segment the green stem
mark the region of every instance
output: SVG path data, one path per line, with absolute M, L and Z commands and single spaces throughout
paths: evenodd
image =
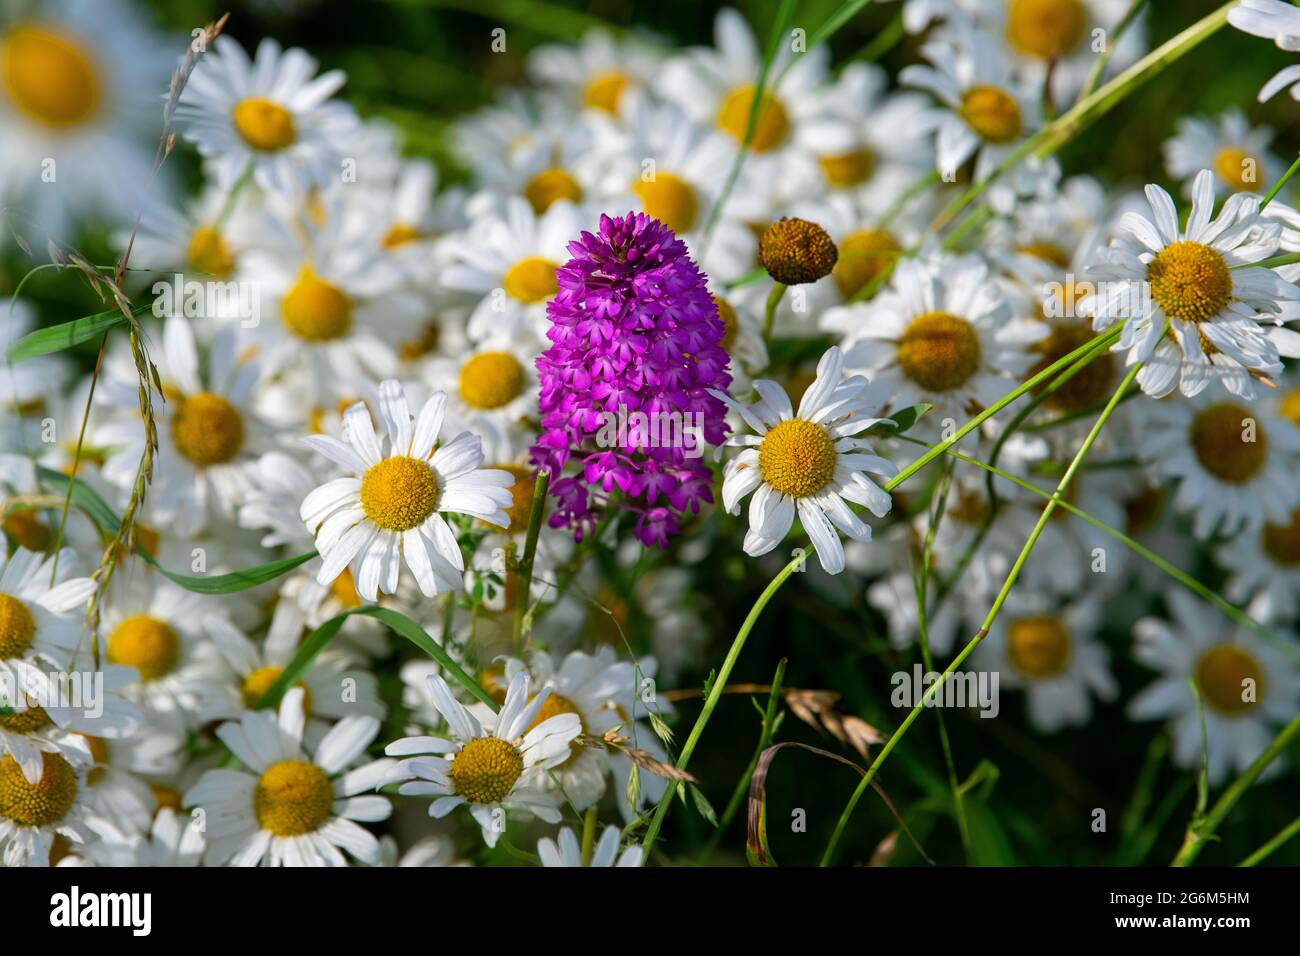
M 1004 582 L 979 630 L 943 672 L 884 745 L 859 783 L 839 819 L 821 860 L 822 867 L 830 865 L 841 837 L 859 800 L 887 757 L 922 711 L 937 694 L 949 677 L 983 639 L 998 616 L 1033 548 L 1083 461 L 1119 402 L 1120 397 L 1142 367 L 1140 363 L 1134 365 L 1114 393 L 1076 454 L 1044 509 Z
M 1300 155 L 1293 163 L 1261 201 L 1260 210 L 1264 208 L 1271 202 L 1290 179 L 1300 168 Z
M 762 328 L 762 336 L 765 343 L 770 345 L 777 307 L 781 301 L 788 287 L 780 282 L 775 282 L 765 302 L 764 321 Z
M 1240 867 L 1252 867 L 1261 862 L 1296 835 L 1300 833 L 1300 817 L 1297 817 L 1281 831 L 1257 850 L 1252 853 L 1239 864 Z
M 518 571 L 519 578 L 513 626 L 513 639 L 517 652 L 521 646 L 524 624 L 531 602 L 531 583 L 535 556 L 549 483 L 549 472 L 544 470 L 538 473 L 535 480 L 523 556 Z
M 1296 736 L 1300 735 L 1300 715 L 1297 715 L 1274 739 L 1244 773 L 1233 782 L 1204 817 L 1189 824 L 1182 847 L 1170 865 L 1184 868 L 1192 863 L 1215 832 L 1218 826 L 1259 776 L 1285 749 Z
M 586 867 L 590 865 L 594 849 L 597 817 L 597 807 L 591 806 L 583 817 L 583 824 L 581 840 L 580 862 L 582 867 Z
M 1119 41 L 1146 4 L 1148 0 L 1132 0 L 1128 9 L 1107 39 L 1106 48 L 1096 60 L 1081 91 L 1079 103 L 1093 93 L 1101 79 Z

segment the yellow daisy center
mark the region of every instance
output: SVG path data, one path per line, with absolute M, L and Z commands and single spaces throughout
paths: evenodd
M 581 712 L 577 706 L 571 699 L 553 692 L 548 695 L 535 719 L 527 730 L 532 730 L 548 719 L 565 714 L 573 714 L 578 716 L 584 734 L 587 729 Z M 575 740 L 570 743 L 570 756 L 567 760 L 572 760 L 583 747 Z
M 197 272 L 210 275 L 216 278 L 225 278 L 233 272 L 235 264 L 232 256 L 219 231 L 214 226 L 204 225 L 194 231 L 188 244 L 186 257 L 191 268 Z
M 155 617 L 141 614 L 127 617 L 112 631 L 107 643 L 107 653 L 109 660 L 116 664 L 136 668 L 142 681 L 151 681 L 168 674 L 175 668 L 180 656 L 180 642 L 176 631 L 167 623 Z
M 1101 402 L 1110 394 L 1114 381 L 1114 358 L 1107 352 L 1096 357 L 1047 398 L 1044 402 L 1048 407 L 1060 412 L 1080 411 Z M 1081 347 L 1094 337 L 1093 331 L 1084 323 L 1064 323 L 1053 325 L 1048 337 L 1036 344 L 1035 349 L 1042 357 L 1025 375 L 1030 378 L 1053 363 Z
M 99 71 L 90 50 L 69 35 L 43 26 L 20 26 L 7 33 L 0 41 L 0 82 L 15 107 L 28 118 L 56 129 L 67 129 L 84 123 L 97 113 L 100 103 Z
M 508 741 L 493 736 L 471 740 L 455 755 L 448 772 L 455 792 L 473 804 L 493 804 L 501 802 L 509 795 L 523 771 L 523 758 L 519 750 Z
M 1007 15 L 1007 37 L 1012 46 L 1022 53 L 1047 59 L 1069 53 L 1083 38 L 1086 26 L 1085 8 L 1081 0 L 1010 0 Z
M 92 768 L 87 772 L 86 781 L 88 785 L 94 785 L 102 779 L 109 761 L 108 745 L 104 739 L 96 736 L 83 735 L 91 754 L 92 760 Z
M 48 726 L 52 723 L 48 715 L 44 709 L 38 706 L 29 704 L 28 709 L 22 712 L 5 715 L 0 715 L 0 728 L 8 732 L 19 734 L 29 734 L 40 730 Z
M 818 156 L 818 162 L 829 184 L 834 187 L 847 187 L 861 184 L 871 177 L 876 165 L 876 157 L 874 152 L 865 146 L 845 153 Z
M 1013 620 L 1008 628 L 1007 641 L 1008 658 L 1017 671 L 1030 678 L 1041 679 L 1054 676 L 1064 669 L 1069 658 L 1071 644 L 1070 635 L 1061 621 L 1051 615 L 1036 615 Z
M 407 223 L 399 222 L 391 226 L 382 239 L 382 246 L 386 249 L 396 248 L 418 240 L 422 237 L 422 232 L 415 226 Z
M 968 125 L 986 141 L 996 144 L 1011 142 L 1019 136 L 1022 128 L 1022 122 L 1019 104 L 1011 94 L 1002 88 L 990 85 L 976 85 L 967 90 L 963 96 L 959 112 Z
M 832 271 L 833 278 L 842 296 L 847 300 L 851 300 L 874 281 L 887 269 L 902 250 L 901 246 L 888 231 L 875 229 L 865 229 L 851 234 L 840 243 L 838 260 Z
M 383 460 L 369 467 L 362 479 L 360 498 L 365 515 L 378 526 L 387 530 L 404 531 L 420 526 L 436 509 L 440 491 L 437 475 L 426 461 L 404 456 L 395 456 Z
M 683 179 L 671 173 L 656 172 L 654 179 L 649 181 L 639 178 L 632 184 L 632 191 L 641 201 L 646 214 L 660 221 L 675 233 L 687 233 L 696 223 L 699 210 L 697 195 L 693 187 Z
M 287 327 L 301 339 L 311 342 L 320 342 L 338 339 L 348 334 L 352 325 L 352 304 L 347 294 L 334 285 L 320 278 L 310 265 L 304 265 L 294 284 L 285 295 L 281 304 L 281 317 Z
M 67 760 L 57 753 L 42 752 L 42 778 L 34 784 L 27 780 L 20 765 L 9 754 L 0 759 L 0 816 L 20 826 L 35 827 L 51 826 L 64 819 L 75 803 L 78 791 L 76 774 Z
M 1300 427 L 1300 389 L 1293 389 L 1281 398 L 1278 408 L 1279 414 L 1297 427 Z
M 155 799 L 158 810 L 169 809 L 178 814 L 182 809 L 182 796 L 180 791 L 172 787 L 158 784 L 148 784 Z
M 236 129 L 247 145 L 256 150 L 275 153 L 296 143 L 296 130 L 292 114 L 280 104 L 263 97 L 250 97 L 239 102 L 232 110 L 232 119 Z
M 222 464 L 233 460 L 243 447 L 245 436 L 244 422 L 238 410 L 225 397 L 211 393 L 204 392 L 182 398 L 176 408 L 171 425 L 171 435 L 177 451 L 186 459 L 195 465 L 204 466 Z
M 1222 311 L 1230 300 L 1233 284 L 1229 268 L 1221 255 L 1209 246 L 1194 241 L 1180 241 L 1171 244 L 1157 254 L 1146 268 L 1152 296 L 1169 316 L 1186 321 L 1196 322 L 1209 320 Z
M 719 345 L 730 354 L 739 333 L 739 320 L 734 308 L 725 300 L 715 294 L 712 297 L 718 312 L 719 317 L 724 324 L 724 333 Z
M 1237 191 L 1256 192 L 1259 188 L 1257 160 L 1245 151 L 1237 147 L 1225 147 L 1218 152 L 1214 160 L 1214 170 L 1229 187 Z
M 1264 433 L 1246 408 L 1229 402 L 1223 402 L 1208 406 L 1197 413 L 1191 425 L 1190 437 L 1193 450 L 1199 463 L 1209 474 L 1222 481 L 1232 484 L 1245 483 L 1261 471 L 1267 460 L 1268 444 Z
M 764 91 L 753 136 L 750 141 L 750 148 L 757 152 L 769 151 L 780 145 L 787 137 L 790 126 L 788 115 L 782 102 L 768 91 Z M 755 94 L 755 87 L 751 84 L 738 87 L 728 93 L 720 107 L 716 120 L 718 127 L 739 142 L 743 143 Z
M 434 352 L 438 348 L 440 337 L 440 327 L 437 322 L 430 321 L 424 324 L 415 338 L 399 342 L 398 351 L 401 359 L 408 362 L 417 360 Z
M 623 94 L 631 83 L 631 78 L 625 73 L 616 70 L 602 71 L 591 78 L 583 90 L 582 99 L 584 105 L 613 114 L 617 112 L 619 103 Z
M 495 468 L 509 472 L 516 479 L 509 488 L 514 503 L 505 511 L 509 517 L 509 524 L 504 533 L 511 534 L 523 531 L 527 528 L 534 498 L 535 482 L 535 474 L 524 466 L 511 464 L 494 465 Z M 493 530 L 499 530 L 493 525 Z
M 503 280 L 503 286 L 507 294 L 519 301 L 529 304 L 540 302 L 550 298 L 558 291 L 556 272 L 557 266 L 549 260 L 539 257 L 529 257 L 514 264 L 507 272 Z
M 554 202 L 565 199 L 575 203 L 581 201 L 583 193 L 580 185 L 572 175 L 562 168 L 554 167 L 543 170 L 533 177 L 524 187 L 523 194 L 538 215 L 543 214 Z
M 350 568 L 346 568 L 334 580 L 330 586 L 331 593 L 344 607 L 349 609 L 358 607 L 362 604 L 362 600 L 355 587 L 355 581 Z
M 1207 703 L 1216 710 L 1226 715 L 1236 715 L 1251 710 L 1263 695 L 1262 669 L 1253 656 L 1238 646 L 1224 643 L 1211 647 L 1199 658 L 1194 671 L 1196 683 Z
M 764 480 L 779 492 L 797 498 L 814 494 L 822 490 L 832 479 L 838 457 L 832 438 L 820 425 L 801 419 L 790 419 L 779 423 L 768 432 L 759 446 L 759 466 Z
M 471 356 L 462 366 L 459 379 L 459 391 L 462 399 L 474 409 L 489 410 L 503 407 L 523 393 L 525 374 L 522 365 L 511 353 L 503 351 L 484 351 Z
M 329 778 L 322 769 L 309 762 L 290 759 L 273 764 L 262 773 L 254 791 L 254 810 L 261 828 L 279 837 L 299 836 L 316 831 L 330 819 L 333 810 L 334 794 Z
M 54 539 L 53 531 L 41 520 L 35 509 L 25 509 L 11 512 L 0 519 L 0 530 L 16 545 L 34 552 L 43 552 L 49 549 Z
M 964 319 L 945 312 L 929 312 L 918 316 L 911 321 L 899 339 L 897 350 L 897 361 L 904 374 L 930 392 L 944 392 L 961 387 L 976 374 L 981 362 L 981 345 L 975 329 Z
M 1070 265 L 1070 255 L 1058 245 L 1049 241 L 1040 240 L 1027 243 L 1018 247 L 1017 251 L 1034 257 L 1066 270 Z
M 245 708 L 254 709 L 283 672 L 283 668 L 271 664 L 254 669 L 244 680 L 241 689 L 241 695 Z M 312 713 L 312 695 L 306 685 L 300 682 L 296 686 L 304 690 L 303 702 L 306 714 Z
M 0 659 L 14 658 L 20 656 L 33 644 L 36 633 L 36 626 L 34 618 L 24 602 L 13 596 L 6 594 L 0 594 Z
M 1300 566 L 1300 509 L 1293 511 L 1288 524 L 1265 524 L 1262 534 L 1262 545 L 1264 550 L 1276 563 L 1286 566 Z

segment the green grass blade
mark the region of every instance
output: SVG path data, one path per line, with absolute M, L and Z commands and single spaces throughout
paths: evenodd
M 8 361 L 19 362 L 38 356 L 65 350 L 96 337 L 126 321 L 126 317 L 121 310 L 116 308 L 32 332 L 12 343 L 6 351 Z M 137 316 L 148 311 L 148 307 L 139 307 L 134 312 Z

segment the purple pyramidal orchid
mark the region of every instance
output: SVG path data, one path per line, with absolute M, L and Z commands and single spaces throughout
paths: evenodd
M 726 438 L 725 406 L 706 390 L 726 390 L 731 380 L 722 343 L 725 329 L 703 275 L 690 258 L 685 244 L 659 221 L 637 212 L 621 217 L 601 216 L 598 235 L 586 231 L 567 247 L 573 257 L 557 272 L 559 291 L 548 305 L 550 347 L 539 358 L 541 433 L 531 452 L 534 465 L 550 469 L 556 506 L 550 525 L 571 528 L 578 540 L 590 532 L 603 509 L 619 506 L 636 515 L 635 535 L 643 544 L 664 546 L 688 513 L 697 513 L 701 502 L 712 502 L 710 469 L 703 463 L 704 443 L 719 444 Z M 577 473 L 563 474 L 572 461 Z

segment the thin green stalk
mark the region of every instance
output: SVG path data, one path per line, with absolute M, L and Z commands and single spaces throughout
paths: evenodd
M 878 34 L 856 53 L 849 57 L 842 66 L 855 62 L 875 62 L 905 39 L 906 33 L 901 8 L 889 23 Z
M 1297 158 L 1288 169 L 1266 195 L 1261 202 L 1260 209 L 1264 208 L 1271 202 L 1290 179 L 1300 168 L 1300 155 Z
M 770 291 L 765 304 L 764 321 L 762 329 L 762 335 L 764 342 L 770 344 L 775 320 L 776 311 L 788 287 L 780 282 L 776 282 Z
M 1252 867 L 1261 862 L 1296 835 L 1300 833 L 1300 818 L 1299 816 L 1275 836 L 1243 860 L 1238 867 Z
M 1146 5 L 1147 0 L 1132 0 L 1130 6 L 1107 39 L 1105 50 L 1096 59 L 1077 101 L 1081 102 L 1093 93 L 1101 79 L 1119 41 Z
M 1182 847 L 1170 865 L 1184 868 L 1193 862 L 1216 831 L 1218 826 L 1259 776 L 1286 748 L 1300 733 L 1300 715 L 1297 715 L 1273 740 L 1254 762 L 1223 793 L 1210 811 L 1200 819 L 1195 819 L 1189 825 Z
M 531 602 L 531 583 L 536 550 L 549 484 L 549 471 L 541 470 L 535 480 L 523 555 L 518 571 L 519 578 L 513 626 L 513 638 L 517 651 L 521 645 L 524 624 Z
M 886 210 L 877 222 L 877 228 L 886 229 L 911 200 L 940 180 L 940 172 L 936 169 L 931 169 L 905 190 Z
M 838 821 L 821 860 L 822 867 L 830 865 L 841 837 L 857 804 L 884 761 L 922 711 L 937 694 L 949 677 L 983 639 L 998 616 L 1038 539 L 1064 495 L 1078 469 L 1116 407 L 1123 392 L 1136 377 L 1142 366 L 1139 362 L 1131 368 L 1088 434 L 1046 505 L 1006 578 L 979 630 L 929 689 L 882 748 L 855 790 Z
M 585 867 L 590 865 L 594 849 L 597 817 L 597 807 L 591 806 L 583 817 L 580 857 L 581 866 Z

